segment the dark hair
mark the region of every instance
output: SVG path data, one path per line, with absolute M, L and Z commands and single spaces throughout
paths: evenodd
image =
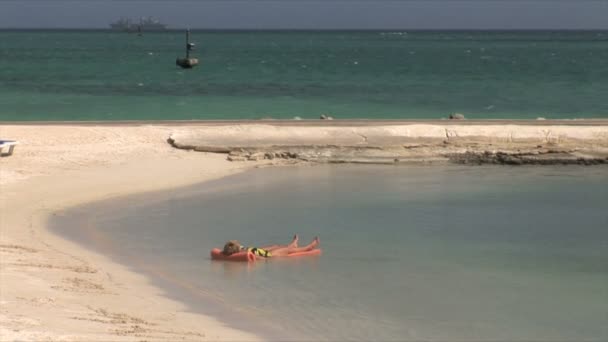
M 241 249 L 241 245 L 239 241 L 235 240 L 229 240 L 224 246 L 223 250 L 223 254 L 227 255 L 231 255 L 240 251 Z

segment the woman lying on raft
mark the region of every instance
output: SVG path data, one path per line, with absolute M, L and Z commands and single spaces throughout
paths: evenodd
M 236 240 L 229 240 L 224 246 L 222 253 L 227 256 L 246 250 L 251 252 L 256 256 L 267 258 L 274 256 L 289 256 L 290 254 L 306 252 L 313 250 L 319 245 L 320 241 L 318 237 L 314 238 L 311 243 L 303 247 L 298 247 L 298 236 L 295 234 L 291 243 L 284 245 L 272 245 L 260 247 L 246 247 L 240 244 L 240 242 Z

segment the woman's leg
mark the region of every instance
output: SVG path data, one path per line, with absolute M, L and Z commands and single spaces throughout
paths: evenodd
M 277 249 L 282 248 L 286 248 L 289 246 L 287 245 L 269 245 L 260 247 L 259 248 L 271 251 Z
M 298 236 L 296 233 L 293 238 L 291 242 L 287 245 L 272 245 L 260 247 L 262 249 L 264 249 L 272 252 L 273 251 L 278 249 L 287 248 L 297 248 L 298 246 Z
M 287 247 L 276 249 L 271 251 L 273 256 L 285 256 L 294 253 L 309 251 L 317 247 L 320 242 L 319 238 L 315 237 L 310 244 L 307 245 L 303 247 Z

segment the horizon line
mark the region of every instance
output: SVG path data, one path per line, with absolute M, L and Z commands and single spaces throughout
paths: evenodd
M 380 28 L 216 28 L 194 27 L 172 27 L 160 30 L 144 30 L 144 32 L 152 33 L 161 32 L 168 32 L 189 30 L 204 31 L 377 31 L 408 31 L 412 32 L 435 31 L 501 31 L 505 32 L 512 31 L 608 31 L 608 28 L 472 28 Z M 24 30 L 22 31 L 45 30 L 65 30 L 106 31 L 128 33 L 128 31 L 102 27 L 0 27 L 0 31 L 4 31 L 8 30 L 15 31 Z

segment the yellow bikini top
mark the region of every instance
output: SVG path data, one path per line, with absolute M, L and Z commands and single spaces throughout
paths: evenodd
M 267 250 L 255 247 L 249 247 L 246 249 L 254 254 L 254 255 L 264 257 L 270 257 L 272 256 L 271 252 L 267 251 Z

